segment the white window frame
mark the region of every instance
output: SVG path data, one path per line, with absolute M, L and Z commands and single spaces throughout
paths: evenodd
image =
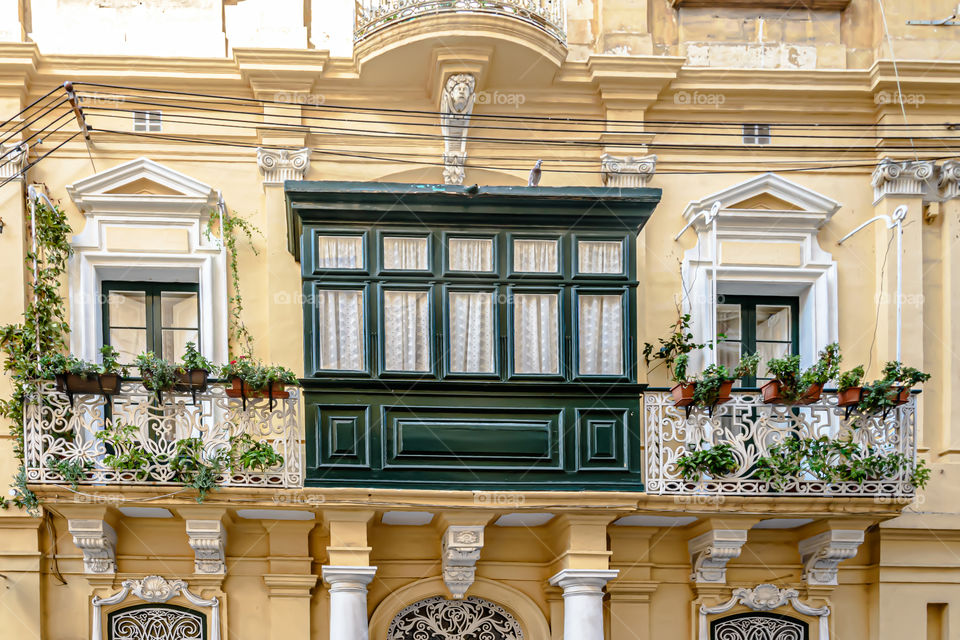
M 133 119 L 133 130 L 136 132 L 162 132 L 162 111 L 158 110 L 137 110 L 132 113 Z
M 745 124 L 743 126 L 743 144 L 748 145 L 767 145 L 771 144 L 771 126 L 768 124 Z

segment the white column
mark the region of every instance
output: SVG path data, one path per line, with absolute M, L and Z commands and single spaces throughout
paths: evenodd
M 604 640 L 603 606 L 604 588 L 607 582 L 619 575 L 617 570 L 564 569 L 549 579 L 549 584 L 563 589 L 563 608 L 564 640 Z
M 322 571 L 323 578 L 330 586 L 330 629 L 329 640 L 368 640 L 367 591 L 367 586 L 372 580 L 378 567 L 364 566 L 323 566 Z

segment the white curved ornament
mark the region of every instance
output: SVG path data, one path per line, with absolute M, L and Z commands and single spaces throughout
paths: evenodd
M 712 607 L 704 606 L 699 607 L 699 640 L 709 640 L 708 616 L 725 613 L 740 604 L 754 611 L 767 612 L 790 604 L 794 610 L 800 614 L 819 618 L 819 640 L 829 640 L 829 606 L 814 607 L 799 600 L 799 592 L 794 589 L 781 589 L 771 584 L 761 584 L 753 589 L 738 588 L 733 590 L 733 596 L 726 602 Z M 774 640 L 781 640 L 776 636 L 757 636 Z M 786 640 L 791 636 L 785 636 L 782 640 Z
M 189 591 L 187 583 L 182 580 L 167 580 L 162 577 L 154 575 L 140 580 L 124 580 L 120 591 L 105 598 L 97 596 L 92 597 L 93 616 L 91 640 L 103 640 L 101 607 L 122 603 L 130 594 L 148 603 L 164 603 L 181 594 L 191 605 L 203 608 L 210 608 L 210 640 L 220 640 L 219 600 L 215 598 L 205 599 Z M 184 640 L 190 636 L 184 636 Z
M 511 614 L 497 604 L 472 596 L 459 600 L 448 600 L 437 595 L 404 607 L 395 617 L 388 628 L 387 640 L 523 640 L 524 636 L 519 623 Z

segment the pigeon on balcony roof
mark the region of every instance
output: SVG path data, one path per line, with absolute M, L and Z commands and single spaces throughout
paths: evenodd
M 542 162 L 542 159 L 538 159 L 535 165 L 530 172 L 528 180 L 528 187 L 538 187 L 542 174 L 541 166 Z

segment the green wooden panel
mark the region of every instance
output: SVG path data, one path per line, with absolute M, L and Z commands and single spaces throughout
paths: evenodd
M 368 407 L 351 405 L 319 405 L 315 407 L 317 413 L 316 428 L 318 432 L 316 440 L 317 449 L 314 453 L 315 459 L 320 460 L 322 465 L 331 466 L 368 466 L 368 452 L 367 423 Z

